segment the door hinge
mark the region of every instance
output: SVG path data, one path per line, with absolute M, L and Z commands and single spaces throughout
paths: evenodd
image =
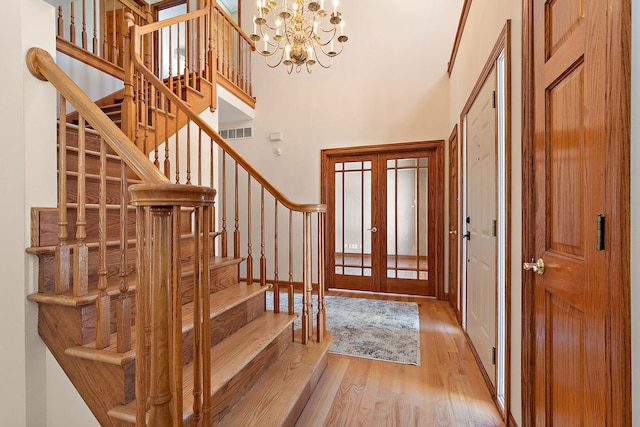
M 495 365 L 496 363 L 496 348 L 494 347 L 492 347 L 492 364 Z
M 605 216 L 600 213 L 597 217 L 596 240 L 596 251 L 603 251 L 605 248 Z
M 493 219 L 495 220 L 492 220 L 492 236 L 495 237 L 497 236 L 497 220 Z
M 496 106 L 496 91 L 493 91 L 492 94 L 492 106 L 495 110 Z

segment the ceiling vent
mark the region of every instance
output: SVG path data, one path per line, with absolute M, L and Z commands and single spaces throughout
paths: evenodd
M 219 133 L 222 138 L 228 140 L 253 138 L 253 127 L 242 127 L 240 128 L 235 128 L 219 130 L 221 131 Z

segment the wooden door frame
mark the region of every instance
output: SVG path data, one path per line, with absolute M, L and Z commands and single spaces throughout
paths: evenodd
M 460 160 L 459 168 L 460 180 L 460 193 L 463 198 L 465 194 L 464 189 L 466 185 L 466 147 L 464 119 L 468 113 L 491 72 L 495 67 L 502 51 L 505 51 L 505 131 L 504 135 L 505 143 L 505 151 L 504 156 L 507 163 L 505 174 L 505 245 L 505 355 L 504 402 L 505 418 L 510 417 L 511 399 L 511 262 L 511 196 L 511 175 L 510 171 L 512 135 L 511 124 L 512 119 L 511 110 L 512 106 L 511 99 L 511 21 L 507 20 L 461 113 L 460 118 L 462 138 L 459 138 L 458 145 Z M 486 372 L 482 369 L 483 376 L 494 400 L 498 404 L 496 390 Z M 482 362 L 465 330 L 465 334 L 479 367 L 483 367 Z M 462 266 L 466 257 L 459 254 L 459 272 L 466 271 Z M 464 213 L 460 214 L 460 227 L 463 226 Z M 462 312 L 462 307 L 469 308 L 466 303 L 460 307 Z M 462 274 L 458 281 L 462 284 Z M 496 163 L 498 160 L 498 154 L 496 150 Z M 461 206 L 466 208 L 466 202 Z M 459 293 L 463 288 L 459 286 Z M 468 295 L 465 290 L 464 297 Z M 496 190 L 498 184 L 496 179 Z
M 435 251 L 434 257 L 435 261 L 433 270 L 429 269 L 429 278 L 434 277 L 435 295 L 438 300 L 445 300 L 444 285 L 444 235 L 445 231 L 444 216 L 445 201 L 444 196 L 444 140 L 433 140 L 428 141 L 374 145 L 327 149 L 321 150 L 321 202 L 326 203 L 330 189 L 328 185 L 328 180 L 322 178 L 329 173 L 335 173 L 329 167 L 331 158 L 341 156 L 375 154 L 400 153 L 420 150 L 435 151 L 435 165 L 430 164 L 430 167 L 435 166 L 437 171 L 437 178 L 435 183 L 429 182 L 429 188 L 434 190 L 434 199 L 442 201 L 433 207 L 433 215 L 435 223 L 435 229 L 433 234 Z M 330 251 L 336 249 L 327 244 L 325 248 L 325 259 L 329 259 Z M 328 278 L 333 266 L 327 262 L 325 268 L 325 277 Z M 325 227 L 325 239 L 328 239 L 328 223 Z
M 616 258 L 620 262 L 607 268 L 608 283 L 621 285 L 609 287 L 609 304 L 614 307 L 608 323 L 615 332 L 608 335 L 611 391 L 607 404 L 611 411 L 610 425 L 630 425 L 632 412 L 631 405 L 630 270 L 630 57 L 631 0 L 609 0 L 611 14 L 602 17 L 609 20 L 607 38 L 609 57 L 606 66 L 607 71 L 616 64 L 621 69 L 619 73 L 608 76 L 608 105 L 606 109 L 606 131 L 609 141 L 621 142 L 610 146 L 607 167 L 612 176 L 608 183 L 607 193 L 612 196 L 612 205 L 608 211 L 616 214 L 620 220 L 612 227 L 607 226 L 607 242 L 611 244 L 609 261 Z M 522 256 L 521 263 L 529 259 L 535 251 L 535 193 L 525 189 L 534 188 L 534 101 L 534 29 L 533 0 L 524 0 L 522 20 L 522 100 Z M 534 274 L 521 274 L 522 288 L 522 427 L 533 426 L 535 421 L 535 376 L 535 305 Z
M 458 323 L 462 326 L 462 311 L 459 305 L 460 299 L 460 241 L 461 237 L 460 232 L 462 224 L 460 212 L 460 141 L 458 133 L 458 124 L 455 124 L 453 129 L 449 137 L 449 168 L 446 168 L 449 172 L 448 206 L 449 220 L 449 233 L 451 233 L 451 223 L 455 224 L 455 229 L 457 233 L 454 239 L 449 238 L 448 267 L 449 271 L 449 275 L 454 280 L 449 280 L 448 299 L 454 310 Z M 456 212 L 455 218 L 451 217 L 452 205 L 452 197 L 454 197 L 451 191 L 452 182 L 450 173 L 452 161 L 451 152 L 451 147 L 454 140 L 457 146 L 456 165 L 456 192 L 455 196 Z M 457 246 L 456 250 L 457 254 L 453 264 L 452 265 L 451 248 L 451 240 L 454 240 Z M 456 292 L 452 294 L 451 288 L 453 282 Z M 455 268 L 455 273 L 451 273 Z

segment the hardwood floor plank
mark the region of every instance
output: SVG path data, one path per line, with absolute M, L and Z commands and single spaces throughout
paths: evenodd
M 419 303 L 420 329 L 420 366 L 406 365 L 332 354 L 328 355 L 328 367 L 296 424 L 300 427 L 319 426 L 349 427 L 354 426 L 399 426 L 504 426 L 504 422 L 493 401 L 463 333 L 448 302 L 421 297 L 331 291 L 329 295 L 413 302 Z

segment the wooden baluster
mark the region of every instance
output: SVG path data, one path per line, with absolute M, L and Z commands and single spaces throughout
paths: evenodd
M 246 280 L 249 285 L 253 283 L 253 268 L 252 245 L 252 230 L 251 213 L 252 209 L 251 196 L 251 176 L 247 174 L 247 247 L 246 270 L 247 268 L 246 276 L 247 276 Z
M 122 25 L 122 32 L 124 35 L 125 44 L 124 45 L 125 51 L 124 74 L 124 91 L 121 109 L 121 126 L 122 130 L 131 141 L 135 141 L 135 134 L 137 126 L 136 117 L 136 107 L 134 97 L 135 93 L 134 86 L 137 81 L 134 70 L 134 66 L 132 58 L 132 43 L 129 29 L 133 24 L 133 15 L 127 14 Z
M 60 118 L 58 136 L 58 221 L 58 244 L 56 247 L 56 270 L 55 293 L 59 295 L 69 292 L 71 285 L 72 270 L 71 249 L 67 242 L 68 236 L 67 203 L 67 171 L 66 156 L 67 150 L 66 109 L 66 100 L 61 94 L 60 99 Z
M 228 256 L 227 225 L 227 194 L 226 157 L 226 153 L 222 151 L 222 183 L 221 187 L 222 193 L 221 198 L 222 202 L 221 211 L 222 209 L 221 228 L 222 226 L 221 235 L 221 255 L 224 259 Z
M 74 250 L 73 281 L 73 295 L 77 297 L 86 295 L 88 291 L 88 248 L 85 243 L 86 235 L 86 211 L 85 207 L 86 201 L 86 171 L 85 158 L 86 152 L 85 147 L 86 143 L 85 134 L 85 121 L 84 117 L 80 116 L 78 134 L 78 147 L 77 200 L 76 237 L 77 242 Z
M 86 0 L 82 0 L 82 34 L 81 32 L 82 47 L 84 50 L 88 50 L 87 34 L 86 29 Z
M 108 35 L 107 37 L 108 32 L 107 13 L 107 0 L 100 0 L 100 18 L 101 40 L 101 47 L 102 45 L 101 54 L 101 58 L 108 60 L 109 54 Z
M 129 274 L 128 265 L 128 240 L 129 236 L 128 223 L 128 168 L 124 160 L 121 164 L 120 216 L 120 275 L 119 296 L 116 307 L 117 321 L 117 349 L 120 354 L 128 351 L 132 348 L 131 339 L 131 327 L 133 323 L 131 310 L 132 306 L 131 298 L 129 296 L 129 287 L 128 278 Z
M 280 298 L 279 279 L 278 275 L 279 271 L 278 258 L 278 199 L 274 198 L 275 203 L 274 214 L 274 275 L 273 294 L 274 308 L 273 306 L 274 313 L 280 313 Z
M 76 38 L 75 17 L 75 3 L 71 1 L 70 6 L 70 42 L 74 44 L 75 44 Z
M 239 188 L 238 177 L 238 164 L 239 163 L 235 162 L 235 219 L 234 242 L 234 258 L 240 258 L 240 242 L 239 219 L 239 201 L 238 192 Z
M 180 75 L 181 71 L 181 63 L 180 48 L 181 44 L 180 29 L 180 23 L 176 23 L 177 29 L 176 33 L 177 47 L 177 59 L 176 70 L 177 80 L 176 87 L 177 91 L 176 93 L 180 99 L 185 100 L 185 98 L 182 90 L 183 80 L 183 76 Z
M 103 138 L 101 139 L 100 146 L 100 171 L 99 194 L 99 242 L 98 293 L 96 301 L 96 348 L 102 349 L 110 345 L 110 337 L 111 299 L 107 291 L 107 267 L 106 258 L 107 254 L 106 217 L 106 207 L 107 203 L 106 194 L 106 181 L 107 159 L 106 155 L 107 145 Z
M 202 138 L 203 130 L 199 127 L 198 136 L 198 170 L 197 185 L 201 186 L 202 184 L 202 171 L 203 167 L 202 148 Z M 210 181 L 210 186 L 213 186 L 212 181 Z
M 170 151 L 169 136 L 168 138 L 169 132 L 168 117 L 165 117 L 164 123 L 165 125 L 165 138 L 164 142 L 165 152 L 164 165 L 163 163 L 164 175 L 170 180 L 170 168 L 171 164 L 170 159 Z M 168 108 L 168 101 L 164 97 L 166 103 Z M 166 110 L 168 113 L 168 109 Z
M 216 46 L 214 40 L 215 31 L 217 30 L 216 21 L 217 14 L 214 8 L 213 2 L 210 2 L 210 12 L 208 26 L 208 43 L 206 61 L 206 66 L 207 70 L 206 75 L 211 84 L 211 93 L 210 110 L 214 111 L 217 104 L 217 98 L 215 95 L 216 86 L 217 66 L 216 64 L 217 60 Z
M 176 108 L 175 121 L 175 179 L 175 183 L 178 184 L 180 183 L 180 153 L 179 122 L 180 110 Z M 180 87 L 180 82 L 178 79 L 178 87 Z
M 202 255 L 200 251 L 204 241 L 200 242 L 201 230 L 201 210 L 196 211 L 193 233 L 194 235 L 193 247 L 194 253 L 194 286 L 193 293 L 194 297 L 193 302 L 193 361 L 193 411 L 192 426 L 200 426 L 202 421 L 202 407 L 203 403 L 202 398 L 202 383 L 201 360 L 203 350 L 201 342 L 202 338 L 202 322 L 206 319 L 201 311 L 201 304 L 204 300 L 202 289 L 203 275 L 208 273 L 202 271 L 201 264 Z
M 306 344 L 313 333 L 312 316 L 312 261 L 311 238 L 311 213 L 307 212 L 304 212 L 303 217 L 304 221 L 303 242 L 303 270 L 302 321 L 302 332 L 303 334 L 302 343 Z
M 202 285 L 202 305 L 204 326 L 203 331 L 202 345 L 203 353 L 202 357 L 203 373 L 203 421 L 202 425 L 208 426 L 212 425 L 211 414 L 212 405 L 211 394 L 211 322 L 209 321 L 211 312 L 209 295 L 211 291 L 210 273 L 210 259 L 209 255 L 210 251 L 209 238 L 210 232 L 209 221 L 203 221 L 202 226 L 203 238 L 203 263 L 202 270 L 204 271 Z M 203 218 L 209 218 L 211 214 L 210 210 L 211 206 L 203 206 Z
M 288 314 L 291 315 L 294 313 L 294 287 L 293 282 L 294 278 L 293 261 L 293 211 L 289 209 L 289 269 L 288 294 Z
M 170 363 L 169 318 L 170 303 L 169 298 L 171 287 L 171 269 L 172 241 L 171 236 L 172 208 L 152 206 L 150 210 L 151 214 L 151 233 L 153 237 L 151 241 L 152 255 L 150 266 L 151 285 L 151 345 L 149 399 L 150 404 L 149 419 L 149 426 L 172 426 L 172 397 L 170 381 L 171 367 Z
M 118 58 L 119 58 L 117 42 L 116 38 L 117 30 L 116 11 L 115 0 L 112 3 L 113 7 L 112 12 L 112 19 L 111 26 L 112 30 L 111 51 L 111 57 L 110 59 L 113 64 L 118 64 Z M 131 20 L 130 25 L 133 25 L 133 16 L 131 15 L 130 17 L 126 17 L 123 21 Z M 125 38 L 125 43 L 129 32 L 127 27 L 126 33 L 122 33 Z M 128 51 L 125 55 L 125 61 L 127 55 L 129 55 Z
M 326 330 L 326 311 L 324 303 L 325 285 L 325 224 L 326 216 L 322 213 L 318 213 L 318 309 L 316 327 L 317 337 L 316 335 L 317 342 L 323 342 Z
M 173 26 L 168 27 L 169 38 L 168 49 L 169 49 L 168 56 L 168 86 L 173 92 L 174 90 L 173 65 Z
M 261 186 L 261 246 L 260 269 L 260 284 L 265 287 L 266 283 L 266 268 L 267 266 L 265 254 L 265 216 L 264 193 L 264 188 L 265 187 Z
M 191 27 L 190 20 L 187 20 L 184 25 L 185 25 L 185 47 L 184 70 L 184 82 L 185 88 L 190 86 L 190 69 L 191 63 L 190 65 L 191 57 L 190 48 L 191 44 L 190 39 L 190 29 Z M 189 8 L 188 5 L 190 3 L 187 3 L 187 8 Z
M 172 234 L 171 255 L 172 269 L 170 294 L 171 298 L 171 311 L 172 315 L 171 322 L 171 354 L 172 360 L 171 365 L 173 368 L 170 376 L 172 383 L 169 393 L 173 392 L 173 417 L 172 426 L 177 426 L 182 424 L 183 416 L 183 390 L 182 323 L 182 306 L 181 267 L 181 205 L 173 206 L 172 225 Z M 198 269 L 194 269 L 194 276 L 198 274 Z M 197 219 L 198 211 L 196 210 L 195 214 Z M 194 277 L 194 284 L 198 280 Z M 193 298 L 197 300 L 197 293 Z M 197 235 L 193 237 L 197 241 Z
M 186 149 L 186 184 L 191 184 L 191 119 L 187 119 L 186 131 L 187 129 L 186 144 L 187 148 Z
M 64 36 L 64 25 L 63 14 L 63 10 L 62 6 L 58 6 L 57 30 L 57 36 L 63 38 Z M 61 115 L 60 117 L 65 117 Z
M 93 0 L 93 26 L 92 49 L 92 53 L 96 55 L 98 55 L 99 54 L 98 49 L 99 41 L 98 43 L 97 31 L 98 25 L 97 14 L 97 10 L 98 6 L 96 0 Z
M 154 136 L 154 165 L 159 169 L 159 138 L 158 119 L 159 109 L 164 109 L 164 95 L 154 88 L 154 94 L 153 92 L 154 101 L 159 98 L 157 102 L 156 108 L 154 110 L 154 125 L 155 129 Z

